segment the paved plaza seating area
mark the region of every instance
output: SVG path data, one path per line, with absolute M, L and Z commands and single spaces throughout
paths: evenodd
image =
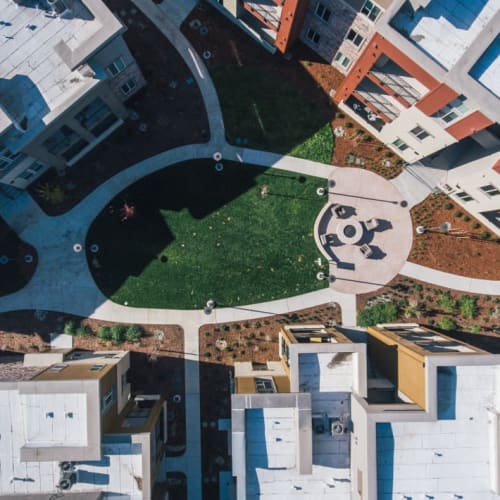
M 316 220 L 315 233 L 317 243 L 322 253 L 329 261 L 330 287 L 344 293 L 364 293 L 375 290 L 390 281 L 403 267 L 412 245 L 412 224 L 408 206 L 397 189 L 388 181 L 368 171 L 351 168 L 339 168 L 334 171 L 329 180 L 328 201 Z

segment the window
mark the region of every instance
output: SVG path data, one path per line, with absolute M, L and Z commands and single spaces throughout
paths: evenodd
M 63 370 L 67 367 L 67 365 L 61 364 L 58 364 L 51 366 L 48 371 L 50 372 L 57 373 L 61 372 Z
M 335 63 L 336 62 L 345 68 L 347 68 L 351 62 L 349 58 L 342 53 L 343 52 L 338 51 L 335 56 L 334 59 Z
M 116 76 L 118 73 L 122 72 L 125 68 L 126 67 L 122 57 L 119 57 L 113 61 L 107 68 L 108 73 L 112 76 Z
M 410 132 L 413 135 L 418 139 L 421 140 L 421 141 L 430 136 L 430 135 L 426 130 L 421 127 L 417 125 L 417 126 L 413 128 Z
M 351 41 L 356 47 L 360 47 L 364 40 L 364 38 L 358 33 L 353 29 L 350 29 L 350 30 L 347 35 L 347 40 Z
M 320 35 L 315 31 L 312 28 L 308 30 L 307 34 L 307 38 L 312 42 L 315 44 L 318 44 L 320 40 Z
M 82 127 L 92 132 L 93 135 L 97 137 L 107 130 L 113 124 L 117 121 L 117 117 L 112 112 L 105 102 L 101 98 L 97 98 L 75 115 L 75 119 L 79 122 Z
M 255 386 L 257 393 L 272 393 L 276 392 L 274 384 L 272 379 L 270 378 L 255 378 Z
M 460 192 L 456 194 L 456 196 L 465 202 L 473 201 L 474 200 L 467 192 L 463 191 Z
M 113 386 L 101 399 L 101 413 L 104 414 L 107 412 L 112 405 L 115 399 L 115 387 Z
M 398 149 L 401 151 L 404 151 L 410 147 L 403 141 L 399 138 L 398 138 L 391 144 L 393 145 Z
M 491 184 L 489 184 L 480 187 L 480 190 L 489 196 L 495 196 L 500 195 L 500 190 L 495 186 Z
M 364 4 L 361 10 L 361 13 L 368 17 L 371 21 L 375 21 L 381 13 L 381 9 L 377 6 L 371 1 L 367 0 Z
M 122 92 L 126 95 L 127 95 L 136 87 L 136 83 L 135 79 L 130 79 L 124 83 L 120 88 Z
M 105 366 L 104 364 L 95 364 L 88 370 L 92 372 L 97 372 L 102 370 Z
M 467 106 L 464 104 L 467 99 L 465 96 L 461 95 L 449 103 L 444 106 L 439 110 L 432 115 L 433 117 L 442 119 L 445 123 L 449 123 L 457 118 L 462 115 L 466 114 L 469 110 Z
M 59 130 L 43 142 L 44 146 L 48 152 L 54 155 L 59 155 L 65 151 L 76 142 L 81 138 L 74 130 L 64 124 Z
M 327 22 L 329 21 L 331 15 L 331 11 L 327 8 L 320 2 L 319 2 L 316 7 L 315 14 L 324 21 Z
M 28 169 L 26 170 L 20 174 L 19 174 L 18 178 L 26 180 L 28 180 L 34 176 L 35 174 Z
M 19 163 L 23 158 L 24 160 L 25 155 L 18 153 L 12 153 L 7 147 L 0 145 L 0 171 L 14 164 L 15 163 Z

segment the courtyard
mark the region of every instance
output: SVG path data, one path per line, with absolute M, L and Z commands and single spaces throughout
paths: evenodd
M 87 236 L 87 248 L 99 250 L 88 252 L 89 262 L 96 282 L 103 292 L 115 302 L 134 307 L 145 307 L 185 309 L 202 308 L 210 298 L 222 307 L 262 302 L 307 293 L 327 286 L 316 279 L 318 253 L 313 236 L 313 223 L 324 201 L 316 192 L 325 180 L 290 172 L 225 161 L 220 171 L 214 167 L 214 160 L 192 160 L 171 166 L 140 181 L 115 197 L 94 221 Z M 127 216 L 125 207 L 134 212 Z

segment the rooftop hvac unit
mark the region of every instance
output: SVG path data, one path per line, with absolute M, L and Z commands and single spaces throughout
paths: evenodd
M 331 422 L 331 432 L 332 436 L 338 435 L 342 435 L 345 431 L 345 429 L 344 425 L 341 421 L 337 419 L 333 419 Z
M 62 473 L 75 471 L 74 470 L 74 463 L 69 461 L 59 462 L 59 467 Z
M 66 472 L 62 474 L 62 475 L 57 486 L 60 490 L 66 491 L 70 489 L 76 481 L 76 473 L 74 472 Z

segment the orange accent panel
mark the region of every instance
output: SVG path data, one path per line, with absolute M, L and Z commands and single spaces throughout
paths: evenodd
M 337 103 L 348 98 L 360 82 L 368 73 L 381 55 L 384 54 L 401 67 L 420 82 L 426 87 L 431 90 L 437 87 L 440 82 L 433 77 L 406 55 L 377 32 L 365 49 L 360 57 L 342 83 L 335 95 L 334 100 Z
M 403 106 L 406 108 L 410 108 L 411 106 L 406 100 L 394 92 L 391 88 L 384 84 L 371 72 L 367 74 L 367 78 L 369 79 L 385 92 L 389 95 L 390 95 L 395 99 Z
M 415 106 L 428 116 L 432 116 L 431 115 L 456 98 L 459 94 L 443 83 L 437 87 L 423 97 Z
M 496 173 L 500 174 L 500 160 L 498 160 L 493 167 L 493 169 Z
M 285 53 L 298 36 L 303 23 L 304 18 L 306 14 L 308 6 L 308 0 L 285 0 L 282 10 L 280 21 L 280 25 L 275 43 L 275 47 L 282 53 Z
M 445 129 L 452 136 L 459 141 L 464 138 L 493 124 L 493 122 L 479 111 L 475 111 L 449 127 Z

